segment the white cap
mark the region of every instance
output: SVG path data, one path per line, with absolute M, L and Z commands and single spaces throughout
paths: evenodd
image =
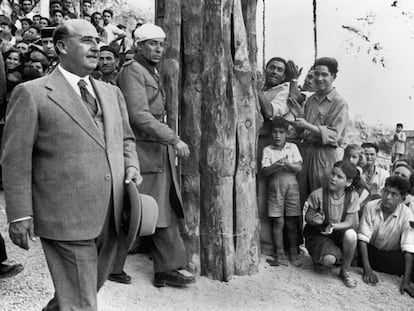
M 134 31 L 134 36 L 137 42 L 140 42 L 152 39 L 165 39 L 166 35 L 162 28 L 156 25 L 150 23 L 146 23 L 139 27 Z

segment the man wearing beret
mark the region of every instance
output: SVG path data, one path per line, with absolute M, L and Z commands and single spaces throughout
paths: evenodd
M 98 64 L 98 68 L 101 74 L 100 80 L 117 86 L 116 78 L 118 71 L 119 59 L 119 55 L 116 49 L 110 46 L 103 46 L 100 48 L 100 52 Z
M 160 79 L 157 66 L 161 60 L 165 46 L 165 33 L 160 27 L 147 23 L 135 30 L 134 35 L 136 41 L 137 51 L 132 61 L 126 63 L 118 75 L 118 84 L 125 97 L 131 126 L 137 139 L 137 150 L 140 160 L 141 171 L 144 180 L 139 192 L 153 196 L 159 205 L 159 216 L 156 230 L 152 238 L 152 244 L 151 257 L 153 261 L 155 274 L 153 284 L 159 288 L 166 285 L 175 286 L 181 286 L 195 282 L 195 277 L 187 271 L 181 269 L 188 264 L 185 247 L 178 228 L 177 218 L 184 218 L 181 194 L 175 164 L 175 155 L 182 157 L 188 157 L 190 153 L 189 148 L 166 123 L 165 94 Z M 121 266 L 116 266 L 111 276 L 113 280 L 122 281 L 124 273 Z

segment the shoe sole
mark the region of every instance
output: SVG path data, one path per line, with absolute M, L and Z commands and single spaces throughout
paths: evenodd
M 187 283 L 181 283 L 170 281 L 157 281 L 153 280 L 153 285 L 158 288 L 167 286 L 178 287 L 184 287 L 187 285 L 192 284 L 196 282 L 195 278 L 194 280 L 190 281 Z
M 10 278 L 11 277 L 15 276 L 24 270 L 24 267 L 21 265 L 16 265 L 14 269 L 12 269 L 9 271 L 5 273 L 0 275 L 0 279 Z

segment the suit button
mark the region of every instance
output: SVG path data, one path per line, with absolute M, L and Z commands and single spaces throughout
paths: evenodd
M 111 178 L 112 177 L 108 174 L 106 175 L 105 175 L 104 179 L 105 177 L 105 180 L 109 181 Z

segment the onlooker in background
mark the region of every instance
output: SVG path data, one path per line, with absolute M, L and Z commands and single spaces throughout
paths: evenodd
M 412 272 L 412 265 L 414 249 L 414 229 L 411 227 L 414 222 L 414 216 L 410 209 L 402 203 L 403 198 L 408 192 L 410 188 L 409 182 L 397 175 L 387 178 L 381 199 L 374 200 L 368 203 L 361 218 L 358 233 L 358 245 L 361 263 L 364 271 L 363 278 L 364 282 L 374 285 L 378 283 L 378 278 L 373 270 L 403 276 L 400 287 L 400 293 L 406 292 L 412 297 L 414 297 L 414 289 L 409 282 L 414 280 L 414 275 Z
M 101 74 L 100 80 L 115 85 L 117 85 L 116 79 L 118 71 L 119 61 L 119 55 L 115 48 L 108 46 L 102 46 L 100 49 L 100 53 L 98 63 L 98 68 L 102 75 Z
M 392 162 L 399 159 L 401 157 L 405 154 L 405 148 L 406 136 L 404 132 L 402 131 L 403 129 L 403 124 L 401 123 L 397 123 L 396 126 L 396 131 L 395 131 L 393 139 L 394 143 L 392 147 Z
M 27 41 L 22 41 L 18 42 L 15 46 L 16 48 L 17 49 L 21 52 L 24 57 L 28 54 L 29 50 L 29 44 L 31 44 Z
M 33 11 L 34 5 L 34 1 L 32 0 L 22 0 L 21 3 L 21 10 L 22 16 L 21 14 L 20 18 L 27 18 L 31 20 L 32 21 L 34 15 L 35 15 L 38 13 Z
M 52 0 L 49 5 L 50 16 L 51 15 L 53 14 L 51 13 L 57 10 L 61 10 L 62 12 L 62 5 L 60 0 Z
M 22 53 L 18 50 L 12 47 L 5 55 L 5 66 L 6 70 L 7 88 L 7 99 L 9 99 L 12 91 L 17 85 L 23 81 L 22 73 L 23 69 L 23 57 Z
M 82 3 L 81 11 L 82 13 L 82 18 L 86 17 L 84 16 L 86 15 L 91 16 L 92 12 L 92 4 L 90 0 L 83 0 Z
M 42 16 L 39 14 L 35 14 L 33 17 L 32 22 L 33 20 L 33 25 L 38 26 L 39 26 L 40 20 Z
M 91 23 L 92 23 L 92 19 L 90 15 L 88 14 L 83 14 L 82 19 L 87 21 Z
M 62 24 L 64 20 L 64 15 L 62 10 L 56 10 L 52 12 L 51 18 L 51 22 L 52 26 L 56 27 Z
M 100 42 L 101 46 L 103 45 L 107 45 L 108 43 L 108 35 L 104 28 L 104 25 L 102 15 L 100 12 L 94 12 L 92 15 L 92 23 L 95 27 L 99 35 Z
M 50 25 L 50 20 L 48 18 L 44 17 L 43 16 L 40 20 L 39 25 L 40 28 L 47 27 Z
M 32 24 L 32 20 L 28 18 L 22 18 L 21 20 L 20 18 L 21 28 L 17 30 L 16 30 L 15 34 L 16 40 L 16 42 L 18 42 L 22 40 L 23 35 L 29 28 Z
M 77 18 L 77 13 L 74 5 L 73 0 L 62 0 L 62 6 L 63 16 L 68 16 L 72 19 Z
M 32 25 L 23 33 L 22 39 L 23 41 L 27 41 L 31 43 L 34 43 L 40 39 L 40 29 L 38 26 Z
M 11 22 L 9 18 L 3 15 L 0 15 L 0 28 L 1 48 L 1 52 L 4 53 L 13 46 L 16 42 L 16 38 L 13 36 L 12 31 L 12 26 Z
M 365 180 L 370 190 L 371 198 L 374 199 L 378 199 L 381 195 L 381 191 L 385 185 L 385 181 L 389 176 L 389 172 L 386 170 L 379 167 L 376 164 L 377 155 L 379 150 L 377 144 L 368 142 L 362 143 L 362 148 L 363 148 L 366 161 L 366 165 L 363 169 L 363 175 Z
M 291 263 L 296 266 L 300 266 L 302 263 L 298 253 L 298 234 L 297 217 L 301 216 L 301 209 L 299 205 L 299 190 L 296 175 L 301 169 L 302 163 L 302 158 L 296 144 L 287 142 L 286 141 L 289 125 L 282 117 L 275 117 L 272 122 L 271 130 L 272 144 L 265 147 L 263 151 L 263 156 L 261 160 L 262 168 L 264 175 L 268 177 L 269 182 L 267 188 L 267 203 L 268 215 L 272 222 L 272 228 L 274 247 L 274 259 L 266 261 L 273 266 L 288 265 L 288 259 L 285 253 L 284 240 L 284 228 L 286 223 L 287 237 L 289 241 L 289 246 Z
M 126 37 L 126 32 L 118 28 L 116 25 L 112 24 L 113 14 L 112 10 L 106 9 L 102 12 L 104 27 L 104 28 L 107 34 L 107 41 L 108 45 L 112 45 L 112 44 L 120 46 L 118 41 Z
M 412 167 L 405 163 L 400 163 L 394 166 L 393 167 L 392 176 L 398 176 L 410 182 L 410 186 L 411 186 L 411 182 L 410 181 L 412 178 L 414 172 L 412 168 Z M 407 193 L 407 194 L 403 199 L 403 203 L 410 208 L 410 209 L 414 214 L 414 196 L 409 193 Z

